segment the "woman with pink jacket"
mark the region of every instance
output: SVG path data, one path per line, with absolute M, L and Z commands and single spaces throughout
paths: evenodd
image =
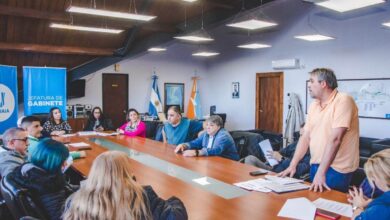
M 146 137 L 146 127 L 145 123 L 140 120 L 139 114 L 137 110 L 132 108 L 128 110 L 128 121 L 119 128 L 117 130 L 120 134 L 124 134 L 124 135 L 132 137 L 137 136 L 142 137 Z

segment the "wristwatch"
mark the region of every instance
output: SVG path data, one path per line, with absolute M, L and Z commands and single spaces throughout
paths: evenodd
M 199 150 L 196 149 L 195 151 L 196 155 L 197 158 L 199 155 Z

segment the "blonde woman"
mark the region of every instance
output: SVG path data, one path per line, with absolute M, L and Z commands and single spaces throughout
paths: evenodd
M 131 170 L 131 161 L 125 153 L 116 151 L 108 151 L 98 156 L 95 160 L 90 171 L 88 178 L 78 191 L 67 200 L 63 219 L 70 220 L 90 220 L 94 219 L 105 220 L 144 219 L 187 219 L 187 215 L 186 210 L 183 204 L 178 198 L 172 197 L 166 201 L 158 197 L 150 186 L 141 186 L 136 182 Z
M 368 180 L 370 184 L 373 188 L 377 187 L 384 192 L 381 196 L 373 200 L 371 199 L 367 199 L 364 197 L 362 189 L 357 189 L 355 188 L 349 192 L 349 197 L 348 201 L 352 203 L 354 212 L 353 213 L 352 219 L 360 220 L 373 219 L 377 220 L 382 219 L 390 219 L 390 153 L 390 149 L 386 149 L 379 152 L 371 156 L 365 164 L 364 169 Z

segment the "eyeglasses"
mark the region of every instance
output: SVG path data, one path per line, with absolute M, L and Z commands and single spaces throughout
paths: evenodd
M 15 138 L 11 140 L 17 140 L 25 142 L 29 141 L 28 140 L 27 136 L 26 138 L 21 139 L 19 138 Z

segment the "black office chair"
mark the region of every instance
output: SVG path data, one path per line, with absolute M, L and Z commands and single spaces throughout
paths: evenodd
M 33 199 L 30 193 L 27 189 L 23 188 L 13 181 L 6 176 L 2 179 L 1 184 L 1 193 L 11 213 L 15 219 L 21 219 L 22 217 L 29 216 L 42 220 L 47 219 L 43 211 L 37 204 Z

